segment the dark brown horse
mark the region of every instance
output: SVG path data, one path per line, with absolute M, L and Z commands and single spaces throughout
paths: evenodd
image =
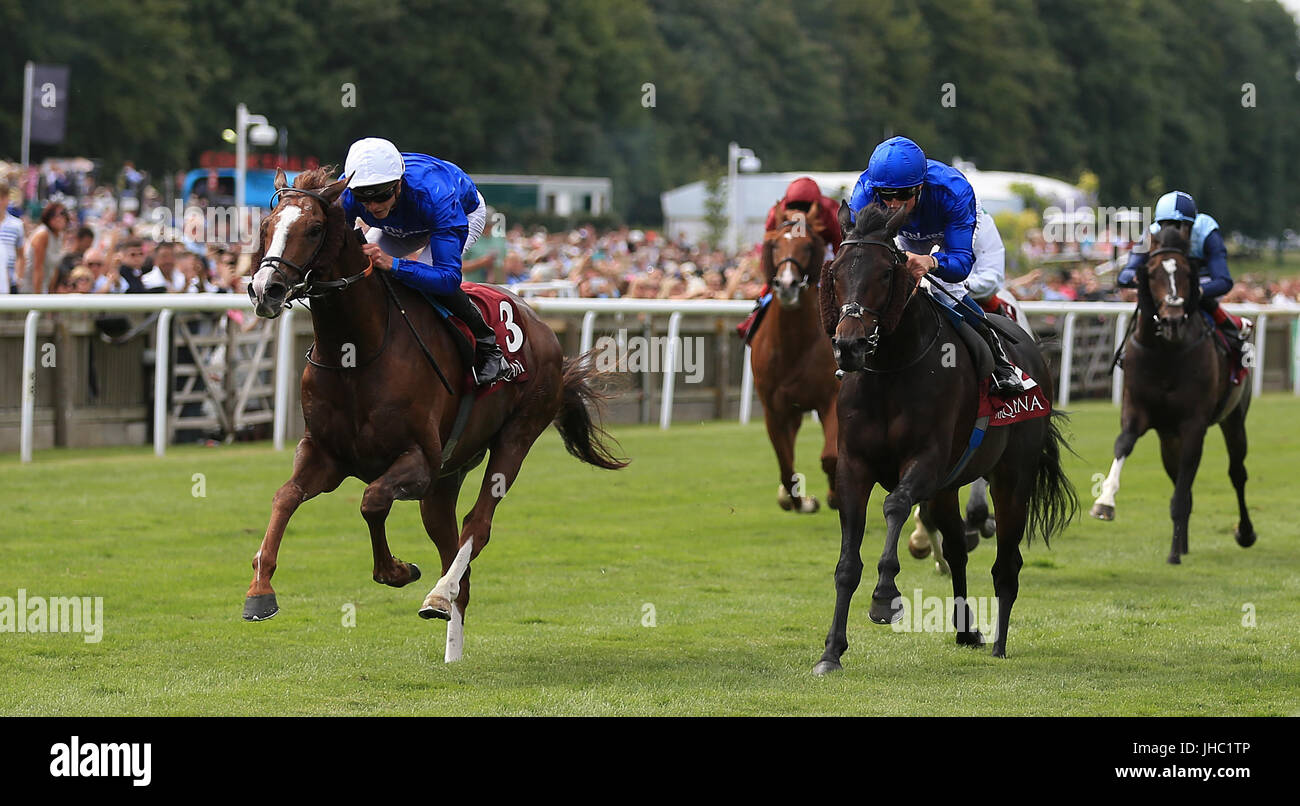
M 1139 437 L 1153 427 L 1159 435 L 1163 465 L 1175 487 L 1170 506 L 1173 534 L 1168 563 L 1179 564 L 1181 555 L 1188 553 L 1188 524 L 1192 506 L 1192 489 L 1208 427 L 1218 423 L 1224 436 L 1229 457 L 1229 476 L 1237 494 L 1239 521 L 1233 535 L 1240 546 L 1249 547 L 1257 540 L 1245 501 L 1247 439 L 1245 421 L 1251 399 L 1250 375 L 1235 385 L 1231 382 L 1232 362 L 1225 349 L 1218 349 L 1213 329 L 1200 310 L 1200 284 L 1187 259 L 1187 242 L 1178 226 L 1166 226 L 1154 235 L 1147 262 L 1137 270 L 1138 301 L 1135 330 L 1124 346 L 1121 432 L 1115 441 L 1113 464 L 1090 513 L 1099 520 L 1113 520 L 1122 467 Z
M 1018 577 L 1022 562 L 1019 543 L 1026 530 L 1047 540 L 1071 520 L 1078 506 L 1074 491 L 1061 466 L 1057 413 L 989 429 L 960 472 L 954 474 L 975 427 L 981 378 L 971 353 L 959 346 L 965 341 L 931 298 L 919 292 L 894 239 L 908 212 L 905 205 L 893 214 L 875 203 L 858 212 L 855 228 L 846 205 L 840 205 L 840 222 L 847 235 L 833 263 L 824 270 L 820 285 L 822 318 L 844 376 L 838 400 L 839 430 L 837 488 L 840 501 L 841 551 L 835 573 L 836 603 L 824 653 L 812 671 L 819 675 L 841 669 L 840 659 L 848 644 L 846 634 L 849 607 L 863 570 L 861 551 L 869 495 L 876 483 L 890 491 L 883 506 L 887 529 L 869 614 L 873 622 L 887 624 L 902 619 L 902 598 L 894 580 L 899 571 L 898 538 L 913 504 L 928 500 L 932 515 L 943 536 L 955 600 L 953 619 L 958 645 L 981 645 L 984 641 L 967 604 L 967 547 L 957 496 L 959 488 L 982 476 L 989 480 L 997 516 L 997 554 L 992 570 L 998 608 L 994 656 L 1005 657 L 1010 614 L 1018 593 Z M 1047 366 L 1035 343 L 1025 339 L 1005 344 L 1015 363 L 1036 379 L 1049 381 Z
M 525 305 L 517 305 L 528 379 L 508 384 L 477 401 L 453 445 L 449 445 L 463 396 L 475 392 L 460 351 L 432 307 L 419 295 L 370 266 L 337 201 L 348 180 L 331 181 L 332 171 L 321 169 L 300 174 L 289 189 L 282 171 L 275 177 L 280 201 L 263 224 L 251 292 L 259 317 L 276 318 L 288 300 L 310 296 L 315 341 L 300 386 L 306 433 L 297 448 L 291 477 L 275 494 L 271 520 L 253 563 L 254 575 L 246 597 L 244 619 L 267 620 L 279 610 L 271 582 L 285 525 L 300 504 L 353 476 L 367 483 L 360 507 L 372 541 L 374 581 L 400 588 L 420 578 L 419 567 L 393 557 L 386 541 L 385 521 L 395 500 L 419 500 L 424 527 L 440 553 L 442 575 L 418 611 L 422 617 L 449 620 L 445 660 L 458 660 L 463 646 L 463 618 L 469 601 L 470 563 L 489 541 L 494 511 L 518 475 L 522 461 L 537 437 L 554 421 L 571 455 L 601 468 L 618 469 L 626 463 L 613 457 L 587 407 L 601 398 L 591 385 L 595 373 L 582 359 L 564 359 L 556 335 Z M 458 530 L 455 507 L 464 476 L 489 454 L 478 499 Z M 447 390 L 420 347 L 420 338 L 450 383 Z
M 761 252 L 761 265 L 774 296 L 764 320 L 751 344 L 751 363 L 758 393 L 763 406 L 767 430 L 778 460 L 780 479 L 777 502 L 783 509 L 807 513 L 818 510 L 818 500 L 806 491 L 803 476 L 794 471 L 795 440 L 806 411 L 817 411 L 825 436 L 820 465 L 829 479 L 828 505 L 834 510 L 838 504 L 835 491 L 837 428 L 836 401 L 839 384 L 830 344 L 821 329 L 815 289 L 826 251 L 826 242 L 808 226 L 800 215 L 768 234 Z

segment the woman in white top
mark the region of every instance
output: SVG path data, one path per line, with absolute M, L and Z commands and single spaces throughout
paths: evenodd
M 58 267 L 63 255 L 62 237 L 70 222 L 70 216 L 64 205 L 58 202 L 50 202 L 41 215 L 41 224 L 32 234 L 25 247 L 25 270 L 19 280 L 19 293 L 52 293 L 58 278 Z

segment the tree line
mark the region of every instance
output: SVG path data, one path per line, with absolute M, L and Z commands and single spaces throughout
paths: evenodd
M 1255 235 L 1277 234 L 1300 219 L 1300 37 L 1295 20 L 1274 0 L 714 0 L 407 0 L 387 4 L 360 0 L 0 0 L 0 29 L 7 31 L 0 115 L 0 156 L 19 157 L 23 62 L 71 65 L 68 135 L 63 145 L 33 147 L 33 160 L 55 155 L 99 157 L 112 172 L 127 158 L 156 175 L 194 168 L 199 153 L 218 148 L 239 101 L 290 131 L 289 151 L 340 163 L 352 139 L 386 136 L 403 148 L 445 156 L 473 173 L 543 173 L 611 176 L 616 213 L 632 223 L 655 224 L 662 190 L 719 173 L 731 139 L 756 150 L 768 170 L 848 170 L 864 168 L 874 145 L 891 134 L 906 134 L 941 161 L 959 155 L 986 169 L 1034 172 L 1073 180 L 1086 171 L 1097 174 L 1102 205 L 1148 205 L 1167 187 L 1188 190 L 1227 227 Z

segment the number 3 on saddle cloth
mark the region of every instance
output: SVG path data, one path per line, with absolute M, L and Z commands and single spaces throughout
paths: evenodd
M 434 297 L 426 295 L 426 299 L 452 328 L 457 346 L 467 370 L 466 388 L 476 388 L 475 398 L 480 399 L 502 387 L 507 382 L 527 380 L 528 372 L 523 360 L 524 330 L 515 301 L 493 286 L 464 282 L 460 287 L 480 311 L 485 321 L 494 331 L 505 358 L 506 370 L 500 379 L 486 387 L 475 387 L 472 371 L 474 359 L 475 341 L 469 326 L 454 315 Z

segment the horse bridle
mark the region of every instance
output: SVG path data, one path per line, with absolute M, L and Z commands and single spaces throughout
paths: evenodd
M 875 318 L 875 323 L 871 332 L 867 337 L 867 347 L 866 356 L 874 355 L 879 345 L 881 323 L 884 317 L 883 312 L 867 307 L 856 301 L 842 305 L 837 325 L 846 318 L 857 318 L 860 322 L 864 314 L 872 314 Z M 891 272 L 906 263 L 906 256 L 893 242 L 869 238 L 843 240 L 840 247 L 854 245 L 872 245 L 884 248 L 891 254 Z M 891 308 L 896 284 L 891 281 L 889 294 L 884 307 L 885 312 Z M 851 275 L 856 268 L 860 255 L 855 255 L 849 270 Z
M 303 298 L 317 298 L 334 291 L 343 290 L 373 273 L 374 264 L 372 258 L 366 269 L 349 277 L 331 281 L 315 279 L 312 275 L 315 270 L 313 265 L 325 240 L 323 234 L 309 259 L 300 265 L 280 256 L 264 256 L 258 267 L 259 271 L 262 267 L 270 268 L 275 278 L 288 289 L 284 302 L 284 308 L 291 308 L 293 300 Z M 320 203 L 328 216 L 330 202 L 320 193 L 313 190 L 291 187 L 285 187 L 276 189 L 271 198 L 272 204 L 278 206 L 280 195 L 286 193 L 298 193 L 311 197 Z M 281 269 L 281 264 L 295 271 L 303 279 L 295 285 L 290 285 L 287 277 Z M 251 283 L 248 288 L 249 297 L 255 297 Z
M 787 256 L 774 264 L 773 271 L 773 279 L 778 274 L 781 266 L 788 262 L 793 264 L 799 273 L 801 280 L 795 287 L 796 292 L 800 294 L 810 285 L 811 276 L 804 266 L 793 256 Z M 797 220 L 791 219 L 783 222 L 782 227 L 783 229 L 793 224 Z M 810 238 L 815 247 L 817 240 L 810 236 L 805 236 Z

